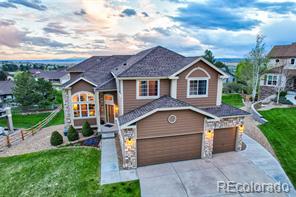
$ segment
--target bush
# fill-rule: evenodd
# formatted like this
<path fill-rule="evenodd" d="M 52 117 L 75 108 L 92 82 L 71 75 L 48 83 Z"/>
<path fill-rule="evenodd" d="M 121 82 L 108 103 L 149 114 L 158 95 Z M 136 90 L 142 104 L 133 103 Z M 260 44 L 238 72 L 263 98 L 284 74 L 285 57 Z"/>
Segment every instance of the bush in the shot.
<path fill-rule="evenodd" d="M 287 92 L 285 91 L 281 91 L 279 96 L 281 97 L 285 97 L 287 94 Z"/>
<path fill-rule="evenodd" d="M 82 129 L 82 134 L 85 138 L 86 137 L 93 135 L 94 133 L 90 126 L 90 125 L 87 121 L 85 122 L 84 123 Z"/>
<path fill-rule="evenodd" d="M 74 141 L 79 139 L 79 135 L 76 129 L 71 125 L 68 130 L 67 135 L 69 141 Z"/>
<path fill-rule="evenodd" d="M 55 132 L 52 132 L 50 140 L 51 145 L 53 146 L 57 146 L 62 144 L 63 142 L 63 138 L 61 134 L 57 131 L 53 131 Z"/>

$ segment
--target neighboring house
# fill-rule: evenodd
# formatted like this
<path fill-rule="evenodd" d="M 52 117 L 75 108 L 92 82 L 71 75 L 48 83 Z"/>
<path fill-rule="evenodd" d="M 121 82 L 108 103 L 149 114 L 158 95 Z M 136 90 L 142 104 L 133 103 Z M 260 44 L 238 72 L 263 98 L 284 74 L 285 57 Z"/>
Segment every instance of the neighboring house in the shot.
<path fill-rule="evenodd" d="M 248 113 L 244 111 L 221 103 L 223 80 L 228 76 L 203 58 L 186 57 L 159 46 L 142 51 L 134 55 L 94 56 L 68 69 L 71 79 L 63 85 L 63 94 L 66 126 L 72 125 L 79 129 L 86 120 L 101 133 L 108 131 L 110 126 L 118 129 L 124 168 L 128 168 L 166 162 L 199 158 L 211 158 L 213 153 L 242 150 L 242 137 L 244 118 Z"/>
<path fill-rule="evenodd" d="M 14 82 L 10 80 L 6 80 L 8 81 L 0 81 L 0 105 L 3 105 L 5 103 L 13 100 L 13 94 Z"/>
<path fill-rule="evenodd" d="M 295 92 L 296 88 L 296 43 L 293 43 L 289 45 L 282 45 L 274 46 L 269 53 L 268 56 L 270 59 L 269 66 L 268 64 L 269 69 L 266 74 L 263 75 L 260 82 L 260 86 L 259 95 L 260 99 L 264 99 L 271 96 L 276 94 L 280 90 L 291 91 Z"/>
<path fill-rule="evenodd" d="M 70 80 L 70 76 L 68 72 L 65 70 L 55 70 L 47 71 L 35 69 L 31 69 L 30 71 L 34 77 L 41 78 L 42 78 L 48 81 L 52 82 L 53 87 L 60 89 L 62 84 L 63 84 Z"/>
<path fill-rule="evenodd" d="M 234 58 L 229 58 L 225 59 L 222 59 L 221 62 L 223 63 L 227 66 L 228 70 L 227 69 L 223 67 L 222 70 L 227 73 L 229 77 L 225 79 L 224 78 L 224 83 L 231 83 L 236 81 L 235 75 L 237 67 L 237 66 L 241 60 L 242 59 Z"/>

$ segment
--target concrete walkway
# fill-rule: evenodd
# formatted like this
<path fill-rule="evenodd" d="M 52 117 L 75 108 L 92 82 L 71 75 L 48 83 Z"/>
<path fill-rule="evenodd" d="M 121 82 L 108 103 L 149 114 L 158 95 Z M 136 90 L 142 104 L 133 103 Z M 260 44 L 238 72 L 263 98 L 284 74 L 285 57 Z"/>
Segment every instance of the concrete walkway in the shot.
<path fill-rule="evenodd" d="M 101 185 L 114 183 L 121 182 L 129 181 L 133 180 L 137 180 L 138 178 L 136 170 L 120 170 L 118 162 L 117 154 L 116 149 L 115 140 L 116 139 L 113 138 L 109 139 L 102 139 L 101 146 L 102 147 L 101 154 L 101 179 L 100 181 Z"/>
<path fill-rule="evenodd" d="M 142 197 L 151 197 L 158 196 L 162 197 L 177 196 L 183 197 L 190 196 L 240 196 L 296 196 L 295 191 L 285 173 L 278 162 L 273 158 L 271 154 L 255 141 L 247 136 L 244 136 L 244 140 L 247 145 L 247 149 L 240 152 L 232 152 L 217 154 L 214 155 L 213 159 L 204 160 L 200 159 L 168 163 L 141 167 L 137 169 L 140 181 Z M 233 181 L 237 183 L 276 183 L 276 182 L 287 183 L 291 186 L 291 190 L 289 194 L 284 193 L 227 193 L 224 191 L 217 191 L 217 181 Z"/>

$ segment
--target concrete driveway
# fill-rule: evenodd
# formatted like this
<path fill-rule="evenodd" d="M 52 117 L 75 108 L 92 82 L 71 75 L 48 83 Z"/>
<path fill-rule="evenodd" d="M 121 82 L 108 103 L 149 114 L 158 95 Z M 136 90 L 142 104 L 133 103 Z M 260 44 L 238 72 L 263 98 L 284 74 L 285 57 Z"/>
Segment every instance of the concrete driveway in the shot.
<path fill-rule="evenodd" d="M 249 183 L 253 182 L 258 183 L 275 183 L 278 181 L 285 183 L 291 184 L 289 180 L 279 164 L 277 162 L 266 150 L 250 138 L 245 137 L 244 141 L 247 143 L 248 147 L 246 150 L 239 152 L 233 152 L 217 154 L 214 155 L 213 159 L 205 160 L 192 160 L 155 165 L 147 166 L 138 168 L 137 171 L 140 181 L 142 197 L 167 196 L 173 197 L 200 196 L 287 196 L 287 193 L 277 193 L 273 194 L 269 193 L 246 193 L 244 194 L 219 192 L 217 188 L 217 181 L 234 181 L 238 183 Z M 293 187 L 289 196 L 295 196 Z"/>

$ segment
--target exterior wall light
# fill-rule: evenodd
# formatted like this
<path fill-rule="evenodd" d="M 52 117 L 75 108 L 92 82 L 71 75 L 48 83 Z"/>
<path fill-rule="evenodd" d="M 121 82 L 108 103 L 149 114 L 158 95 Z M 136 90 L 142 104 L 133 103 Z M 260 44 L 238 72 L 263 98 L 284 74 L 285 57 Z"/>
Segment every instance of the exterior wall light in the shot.
<path fill-rule="evenodd" d="M 242 133 L 244 132 L 244 125 L 242 123 L 238 128 L 239 132 Z"/>
<path fill-rule="evenodd" d="M 206 138 L 208 139 L 212 139 L 214 136 L 214 131 L 212 130 L 208 130 L 206 134 Z"/>
<path fill-rule="evenodd" d="M 127 148 L 131 148 L 133 146 L 134 142 L 135 141 L 131 138 L 128 138 L 125 143 L 125 144 Z"/>

